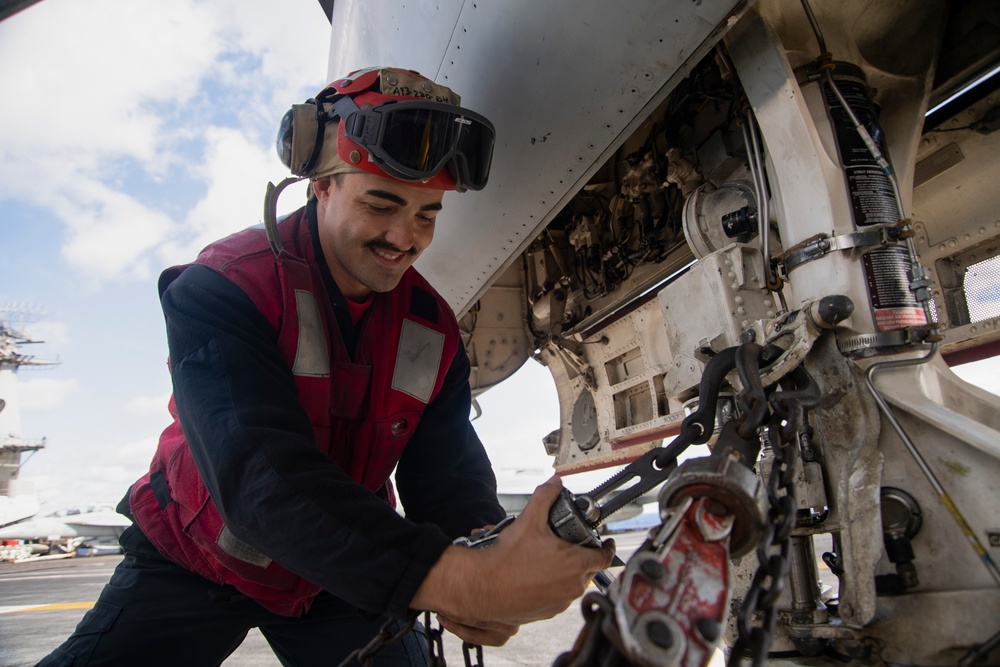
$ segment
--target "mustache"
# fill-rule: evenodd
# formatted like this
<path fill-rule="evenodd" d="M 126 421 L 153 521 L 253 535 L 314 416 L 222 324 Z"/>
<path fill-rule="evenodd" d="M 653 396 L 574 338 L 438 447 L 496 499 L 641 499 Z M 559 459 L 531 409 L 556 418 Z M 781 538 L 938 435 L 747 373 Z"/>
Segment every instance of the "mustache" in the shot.
<path fill-rule="evenodd" d="M 370 249 L 378 249 L 392 253 L 403 253 L 412 256 L 417 254 L 417 250 L 414 246 L 407 250 L 403 250 L 388 242 L 376 239 L 365 243 L 363 247 Z"/>

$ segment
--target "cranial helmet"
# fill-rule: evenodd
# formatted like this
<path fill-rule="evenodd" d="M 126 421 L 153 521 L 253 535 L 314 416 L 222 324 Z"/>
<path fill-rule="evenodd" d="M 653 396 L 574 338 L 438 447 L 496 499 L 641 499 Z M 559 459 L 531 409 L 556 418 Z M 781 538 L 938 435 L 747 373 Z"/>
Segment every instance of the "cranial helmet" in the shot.
<path fill-rule="evenodd" d="M 296 176 L 314 178 L 332 174 L 360 170 L 419 186 L 442 190 L 481 190 L 487 183 L 495 136 L 494 126 L 484 117 L 459 106 L 460 98 L 447 87 L 437 84 L 413 71 L 393 68 L 372 68 L 353 72 L 344 78 L 333 81 L 314 98 L 289 110 L 282 120 L 277 137 L 277 151 L 282 161 Z M 336 124 L 336 141 L 330 141 L 332 125 Z"/>

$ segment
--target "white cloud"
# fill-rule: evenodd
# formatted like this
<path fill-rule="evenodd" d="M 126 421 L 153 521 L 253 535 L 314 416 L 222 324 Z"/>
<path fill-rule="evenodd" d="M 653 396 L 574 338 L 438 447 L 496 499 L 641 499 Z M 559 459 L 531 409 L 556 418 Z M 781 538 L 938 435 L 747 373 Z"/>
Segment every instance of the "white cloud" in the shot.
<path fill-rule="evenodd" d="M 115 503 L 124 494 L 125 490 L 147 471 L 158 441 L 158 434 L 123 444 L 110 446 L 98 452 L 93 452 L 88 455 L 85 464 L 78 467 L 78 474 L 71 485 L 61 490 L 67 498 L 72 498 L 72 503 L 98 502 L 108 501 Z"/>
<path fill-rule="evenodd" d="M 158 440 L 158 435 L 152 435 L 123 444 L 108 444 L 102 447 L 71 448 L 61 447 L 53 443 L 36 458 L 30 461 L 22 478 L 31 485 L 48 510 L 104 502 L 117 503 L 128 487 L 147 471 Z"/>
<path fill-rule="evenodd" d="M 68 0 L 46 0 L 0 25 L 0 61 L 18 65 L 5 68 L 0 81 L 0 96 L 9 102 L 0 107 L 0 122 L 6 147 L 82 158 L 118 154 L 144 159 L 152 158 L 162 139 L 158 135 L 162 120 L 155 105 L 181 104 L 196 94 L 202 73 L 211 69 L 221 45 L 213 36 L 218 29 L 203 3 L 180 0 L 164 3 L 153 0 L 90 0 L 85 3 Z"/>
<path fill-rule="evenodd" d="M 207 185 L 206 194 L 190 209 L 185 218 L 183 238 L 168 243 L 161 250 L 160 256 L 164 265 L 192 261 L 199 250 L 210 242 L 261 222 L 266 182 L 282 176 L 271 160 L 272 151 L 251 140 L 246 134 L 230 128 L 210 127 L 204 133 L 206 147 L 203 161 L 191 168 L 193 176 Z"/>
<path fill-rule="evenodd" d="M 157 446 L 160 433 L 158 429 L 155 434 L 121 445 L 115 449 L 115 456 L 119 458 L 122 463 L 129 466 L 140 464 L 144 467 L 148 465 L 149 461 Z M 163 426 L 167 425 L 167 419 L 163 419 Z"/>
<path fill-rule="evenodd" d="M 169 232 L 173 223 L 169 216 L 150 209 L 133 197 L 92 180 L 80 179 L 69 188 L 52 199 L 52 206 L 67 223 L 67 238 L 61 252 L 68 262 L 89 280 L 100 281 L 121 276 L 147 278 L 151 272 L 146 252 L 160 245 Z"/>
<path fill-rule="evenodd" d="M 267 123 L 276 126 L 281 114 L 294 102 L 299 102 L 317 92 L 319 88 L 327 83 L 328 48 L 331 28 L 317 0 L 275 3 L 271 0 L 219 0 L 210 4 L 222 19 L 231 27 L 236 46 L 246 52 L 257 54 L 260 59 L 259 73 L 251 80 L 244 77 L 240 81 L 251 95 L 255 91 L 264 99 L 264 105 L 259 109 Z M 254 111 L 251 107 L 240 112 Z"/>
<path fill-rule="evenodd" d="M 0 24 L 0 100 L 0 197 L 26 201 L 54 212 L 67 228 L 61 251 L 73 270 L 95 283 L 124 278 L 146 278 L 163 264 L 158 254 L 203 246 L 208 240 L 259 221 L 265 183 L 283 174 L 273 150 L 273 133 L 285 108 L 313 93 L 324 82 L 329 25 L 315 0 L 275 3 L 268 0 L 239 1 L 155 0 L 46 0 Z M 152 186 L 165 193 L 178 186 L 171 178 L 189 178 L 191 173 L 208 191 L 192 210 L 159 211 L 147 195 Z"/>
<path fill-rule="evenodd" d="M 75 379 L 66 379 L 62 380 L 41 378 L 18 382 L 18 387 L 20 398 L 20 407 L 22 411 L 40 410 L 51 410 L 61 407 L 80 387 L 80 383 Z"/>
<path fill-rule="evenodd" d="M 169 394 L 158 396 L 137 396 L 128 401 L 125 407 L 125 411 L 132 415 L 141 416 L 154 416 L 163 417 L 165 424 L 167 417 L 167 407 L 170 396 Z"/>

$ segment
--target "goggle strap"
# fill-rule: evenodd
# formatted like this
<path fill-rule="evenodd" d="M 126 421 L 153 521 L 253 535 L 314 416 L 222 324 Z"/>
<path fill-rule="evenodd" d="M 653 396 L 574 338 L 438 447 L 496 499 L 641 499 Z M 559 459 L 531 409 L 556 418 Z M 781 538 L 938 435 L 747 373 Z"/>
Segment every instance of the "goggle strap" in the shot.
<path fill-rule="evenodd" d="M 301 172 L 306 173 L 310 172 L 313 168 L 318 160 L 321 154 L 325 132 L 326 122 L 323 121 L 320 113 L 317 113 L 317 129 L 316 136 L 312 150 L 309 157 L 306 162 L 302 167 Z"/>
<path fill-rule="evenodd" d="M 349 96 L 343 95 L 319 95 L 315 101 L 316 107 L 316 117 L 317 127 L 316 138 L 310 156 L 300 171 L 307 173 L 313 169 L 321 155 L 327 124 L 339 118 L 345 119 L 351 114 L 360 110 Z M 335 103 L 332 112 L 326 112 L 324 108 L 330 97 L 339 97 Z"/>
<path fill-rule="evenodd" d="M 277 186 L 268 181 L 265 197 L 264 209 L 263 213 L 265 230 L 268 241 L 274 255 L 278 257 L 283 250 L 283 244 L 277 229 L 277 201 L 282 191 L 288 186 L 306 178 L 293 176 L 282 180 Z"/>
<path fill-rule="evenodd" d="M 346 122 L 350 116 L 360 111 L 360 109 L 350 96 L 345 95 L 334 101 L 332 111 L 328 116 L 328 122 L 338 118 Z"/>

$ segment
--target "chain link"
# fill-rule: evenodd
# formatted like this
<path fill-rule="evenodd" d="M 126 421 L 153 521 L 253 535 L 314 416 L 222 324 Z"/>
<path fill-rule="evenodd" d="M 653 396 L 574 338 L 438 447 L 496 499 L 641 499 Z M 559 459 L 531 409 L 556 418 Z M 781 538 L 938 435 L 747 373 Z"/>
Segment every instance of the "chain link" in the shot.
<path fill-rule="evenodd" d="M 385 622 L 375 637 L 365 646 L 353 651 L 340 663 L 339 667 L 347 667 L 355 662 L 364 667 L 372 667 L 374 656 L 383 648 L 400 640 L 414 629 L 417 617 L 417 613 L 412 613 L 401 630 L 394 633 L 392 628 L 398 623 L 397 619 L 392 618 Z"/>
<path fill-rule="evenodd" d="M 429 667 L 446 667 L 446 662 L 443 643 L 443 635 L 444 631 L 442 627 L 433 628 L 431 613 L 426 611 L 424 617 L 425 635 L 427 640 L 428 648 Z"/>
<path fill-rule="evenodd" d="M 810 376 L 801 367 L 790 375 L 795 389 L 775 392 L 767 401 L 772 413 L 767 427 L 759 427 L 759 437 L 764 444 L 769 443 L 774 457 L 767 481 L 767 494 L 769 502 L 768 523 L 756 549 L 759 564 L 737 617 L 738 637 L 727 663 L 731 666 L 739 665 L 748 655 L 755 667 L 766 664 L 767 652 L 773 639 L 778 610 L 776 605 L 784 587 L 790 565 L 790 537 L 795 524 L 797 509 L 795 490 L 795 467 L 799 453 L 798 435 L 809 431 L 804 416 L 806 408 L 815 405 L 818 400 L 818 389 Z"/>
<path fill-rule="evenodd" d="M 444 631 L 442 627 L 433 628 L 430 612 L 425 612 L 424 624 L 428 647 L 429 667 L 447 667 L 443 642 Z M 466 667 L 484 667 L 483 646 L 466 641 L 462 641 L 462 649 Z M 472 660 L 475 653 L 475 661 Z"/>
<path fill-rule="evenodd" d="M 790 563 L 790 534 L 795 522 L 796 510 L 793 467 L 797 449 L 794 443 L 782 441 L 771 447 L 775 457 L 772 465 L 767 490 L 770 503 L 768 524 L 757 546 L 756 552 L 759 564 L 737 617 L 738 636 L 728 664 L 732 666 L 739 665 L 745 656 L 749 655 L 755 667 L 766 664 L 767 651 L 772 641 L 777 617 L 777 602 L 783 590 Z"/>
<path fill-rule="evenodd" d="M 466 667 L 483 667 L 484 663 L 483 656 L 483 648 L 481 645 L 475 644 L 469 642 L 463 641 L 462 646 L 465 663 Z M 474 652 L 476 656 L 476 660 L 473 663 L 472 655 Z"/>

